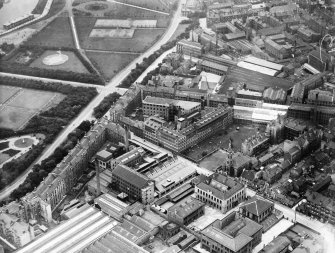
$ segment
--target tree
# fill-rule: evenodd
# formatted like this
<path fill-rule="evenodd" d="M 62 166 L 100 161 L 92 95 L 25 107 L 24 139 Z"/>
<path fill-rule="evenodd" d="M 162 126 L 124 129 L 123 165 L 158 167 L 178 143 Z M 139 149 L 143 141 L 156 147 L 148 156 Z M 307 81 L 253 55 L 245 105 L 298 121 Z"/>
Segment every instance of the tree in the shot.
<path fill-rule="evenodd" d="M 91 122 L 88 120 L 86 120 L 82 122 L 81 123 L 77 128 L 78 129 L 83 130 L 81 131 L 88 132 L 90 130 L 91 126 Z"/>

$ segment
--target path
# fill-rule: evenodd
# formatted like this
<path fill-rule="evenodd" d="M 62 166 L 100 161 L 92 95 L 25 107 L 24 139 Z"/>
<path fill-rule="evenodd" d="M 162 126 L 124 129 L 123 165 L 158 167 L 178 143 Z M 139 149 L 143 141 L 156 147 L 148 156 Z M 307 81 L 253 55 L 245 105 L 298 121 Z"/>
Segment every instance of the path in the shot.
<path fill-rule="evenodd" d="M 133 52 L 117 51 L 102 50 L 94 49 L 87 49 L 84 51 L 89 52 L 103 53 L 118 54 L 139 55 L 142 53 Z"/>
<path fill-rule="evenodd" d="M 109 2 L 115 3 L 131 7 L 140 9 L 153 12 L 165 15 L 170 15 L 170 13 L 168 13 L 164 12 L 151 9 L 143 7 L 142 7 L 135 5 L 124 3 L 113 0 L 106 0 Z"/>

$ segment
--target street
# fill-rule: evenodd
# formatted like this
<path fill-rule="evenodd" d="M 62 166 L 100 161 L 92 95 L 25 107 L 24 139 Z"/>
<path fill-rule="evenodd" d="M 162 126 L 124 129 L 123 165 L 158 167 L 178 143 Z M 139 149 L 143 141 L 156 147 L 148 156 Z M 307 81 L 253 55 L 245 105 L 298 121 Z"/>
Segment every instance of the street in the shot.
<path fill-rule="evenodd" d="M 81 122 L 85 120 L 90 119 L 94 109 L 104 98 L 106 96 L 111 93 L 116 92 L 124 93 L 125 89 L 116 88 L 128 74 L 135 68 L 137 63 L 141 63 L 143 59 L 148 57 L 156 51 L 169 40 L 176 30 L 180 21 L 184 19 L 181 15 L 181 3 L 186 0 L 180 1 L 177 9 L 171 21 L 169 26 L 166 31 L 160 39 L 149 49 L 144 53 L 137 58 L 124 69 L 117 74 L 112 78 L 110 82 L 103 87 L 95 86 L 98 90 L 99 93 L 90 103 L 59 135 L 55 140 L 44 152 L 37 161 L 38 164 L 43 160 L 51 155 L 54 151 Z M 29 167 L 24 173 L 11 184 L 0 192 L 0 201 L 8 197 L 12 191 L 16 189 L 19 185 L 23 183 L 25 179 L 28 175 L 31 170 L 32 166 Z M 153 65 L 149 67 L 153 69 L 157 67 L 159 62 L 155 61 Z M 0 75 L 7 75 L 16 77 L 21 75 L 0 73 Z M 68 83 L 72 85 L 79 85 L 72 82 L 65 82 L 63 83 Z M 43 80 L 42 78 L 32 77 L 30 78 L 34 79 Z"/>

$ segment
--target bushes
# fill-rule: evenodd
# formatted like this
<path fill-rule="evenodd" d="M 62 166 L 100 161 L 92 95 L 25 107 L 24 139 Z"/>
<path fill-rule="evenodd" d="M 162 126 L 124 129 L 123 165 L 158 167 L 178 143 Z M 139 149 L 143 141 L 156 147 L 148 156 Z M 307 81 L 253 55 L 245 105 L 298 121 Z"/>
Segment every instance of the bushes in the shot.
<path fill-rule="evenodd" d="M 98 119 L 102 117 L 111 107 L 119 98 L 121 95 L 115 92 L 105 97 L 102 101 L 98 106 L 94 108 L 93 115 L 94 117 Z"/>

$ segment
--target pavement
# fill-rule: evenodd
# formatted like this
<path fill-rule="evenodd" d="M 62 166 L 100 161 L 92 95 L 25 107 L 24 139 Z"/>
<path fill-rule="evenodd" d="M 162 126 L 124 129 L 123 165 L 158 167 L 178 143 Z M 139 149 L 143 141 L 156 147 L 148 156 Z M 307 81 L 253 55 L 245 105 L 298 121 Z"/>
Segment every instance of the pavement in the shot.
<path fill-rule="evenodd" d="M 38 165 L 43 160 L 51 155 L 58 146 L 67 138 L 68 134 L 72 132 L 82 121 L 92 118 L 93 109 L 104 99 L 104 97 L 111 93 L 116 92 L 124 93 L 126 89 L 121 89 L 117 87 L 128 74 L 135 68 L 137 63 L 141 63 L 143 59 L 148 57 L 156 51 L 160 49 L 161 46 L 168 42 L 176 30 L 179 24 L 184 18 L 181 14 L 181 7 L 185 0 L 181 0 L 168 28 L 158 41 L 154 45 L 141 55 L 138 57 L 124 69 L 114 76 L 107 85 L 103 87 L 95 86 L 98 90 L 99 94 L 95 97 L 85 109 L 81 111 L 79 115 L 69 124 L 67 128 L 62 131 L 56 139 L 45 151 L 36 162 Z M 0 201 L 8 197 L 12 191 L 16 189 L 20 184 L 22 184 L 30 172 L 32 167 L 31 165 L 24 173 L 11 184 L 0 192 Z M 51 81 L 55 82 L 56 80 L 53 79 L 45 80 L 45 78 L 32 77 L 29 79 L 35 79 L 43 81 Z M 23 79 L 22 75 L 0 73 L 0 76 L 7 75 L 16 77 L 21 76 L 22 80 Z M 67 84 L 76 85 L 80 85 L 74 82 L 60 81 L 57 82 L 62 82 Z M 157 61 L 149 67 L 156 68 L 158 65 Z M 86 86 L 88 84 L 82 84 Z"/>

